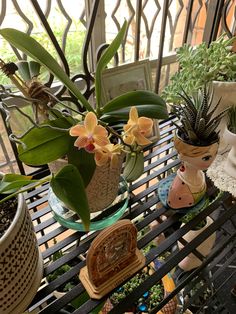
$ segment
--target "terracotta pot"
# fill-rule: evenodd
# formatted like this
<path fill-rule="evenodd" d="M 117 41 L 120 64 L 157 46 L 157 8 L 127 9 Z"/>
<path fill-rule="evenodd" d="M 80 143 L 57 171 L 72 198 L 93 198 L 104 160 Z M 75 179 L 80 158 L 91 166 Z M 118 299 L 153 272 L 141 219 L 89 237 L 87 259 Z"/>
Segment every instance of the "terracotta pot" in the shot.
<path fill-rule="evenodd" d="M 179 267 L 185 271 L 189 271 L 201 265 L 202 261 L 196 257 L 197 256 L 192 253 L 191 253 L 182 260 L 178 265 Z M 215 242 L 216 236 L 216 232 L 212 234 L 203 242 L 195 249 L 198 251 L 204 256 L 206 257 L 210 252 Z M 206 222 L 205 226 L 198 230 L 192 230 L 187 233 L 183 236 L 183 239 L 189 243 L 190 242 L 213 223 L 213 221 L 209 216 L 206 218 Z M 179 241 L 178 244 L 179 249 L 181 249 L 184 247 Z M 183 226 L 184 224 L 180 225 Z"/>
<path fill-rule="evenodd" d="M 119 162 L 117 167 L 111 169 L 110 163 L 100 167 L 96 167 L 93 175 L 89 183 L 86 188 L 87 198 L 88 196 L 88 201 L 90 209 L 90 212 L 95 212 L 103 210 L 111 204 L 117 196 L 120 178 L 124 156 L 122 153 L 119 157 Z M 58 171 L 67 164 L 67 160 L 60 159 L 59 160 L 49 163 L 49 168 L 52 173 L 56 173 Z"/>
<path fill-rule="evenodd" d="M 225 143 L 229 144 L 231 148 L 228 154 L 225 164 L 224 168 L 226 173 L 232 177 L 236 179 L 236 134 L 229 131 L 228 128 L 226 128 L 224 133 L 224 137 Z"/>
<path fill-rule="evenodd" d="M 42 278 L 43 270 L 43 262 L 41 254 L 38 247 L 33 225 L 32 221 L 23 196 L 21 193 L 18 197 L 18 204 L 15 216 L 10 226 L 4 235 L 0 238 L 0 314 L 16 314 L 23 313 L 30 303 L 38 290 Z"/>
<path fill-rule="evenodd" d="M 204 196 L 206 191 L 205 175 L 203 170 L 206 170 L 211 164 L 214 160 L 216 156 L 218 148 L 218 142 L 214 142 L 207 146 L 197 146 L 191 145 L 185 142 L 177 135 L 174 140 L 174 144 L 177 151 L 182 162 L 182 166 L 177 170 L 177 174 L 172 183 L 169 190 L 168 195 L 167 202 L 168 206 L 174 209 L 178 209 L 195 206 Z"/>
<path fill-rule="evenodd" d="M 236 94 L 236 82 L 227 82 L 213 81 L 212 84 L 213 89 L 214 93 L 212 102 L 210 110 L 217 104 L 220 99 L 221 99 L 220 103 L 213 115 L 213 118 L 217 115 L 223 110 L 235 104 Z M 229 150 L 230 148 L 224 138 L 223 134 L 226 127 L 227 122 L 227 118 L 226 116 L 222 118 L 220 123 L 217 129 L 219 132 L 220 141 L 219 146 L 219 153 L 221 154 Z"/>

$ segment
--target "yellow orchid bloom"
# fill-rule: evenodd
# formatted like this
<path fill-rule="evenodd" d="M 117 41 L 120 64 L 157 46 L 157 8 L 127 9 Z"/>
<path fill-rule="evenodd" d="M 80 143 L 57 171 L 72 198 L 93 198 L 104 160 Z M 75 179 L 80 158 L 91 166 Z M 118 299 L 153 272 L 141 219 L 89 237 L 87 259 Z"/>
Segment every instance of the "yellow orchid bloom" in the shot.
<path fill-rule="evenodd" d="M 109 143 L 108 134 L 107 130 L 102 126 L 98 124 L 97 118 L 95 114 L 93 112 L 89 112 L 85 117 L 84 121 L 84 125 L 79 124 L 72 127 L 70 130 L 69 134 L 72 136 L 76 136 L 78 137 L 74 144 L 74 146 L 78 147 L 79 148 L 83 148 L 87 151 L 89 152 L 93 152 L 95 148 L 95 143 L 99 146 L 104 146 L 108 144 Z"/>
<path fill-rule="evenodd" d="M 119 161 L 118 156 L 121 153 L 122 149 L 122 145 L 118 144 L 111 144 L 111 143 L 101 147 L 97 146 L 96 145 L 95 152 L 95 162 L 97 166 L 101 166 L 106 164 L 109 160 L 110 162 L 111 169 L 117 167 Z"/>
<path fill-rule="evenodd" d="M 127 144 L 132 145 L 136 143 L 137 144 L 141 146 L 147 145 L 151 143 L 152 142 L 146 138 L 151 135 L 153 126 L 153 122 L 152 119 L 144 117 L 138 117 L 138 112 L 136 108 L 137 107 L 132 107 L 130 110 L 128 123 L 124 126 L 125 135 L 124 138 L 124 142 Z"/>

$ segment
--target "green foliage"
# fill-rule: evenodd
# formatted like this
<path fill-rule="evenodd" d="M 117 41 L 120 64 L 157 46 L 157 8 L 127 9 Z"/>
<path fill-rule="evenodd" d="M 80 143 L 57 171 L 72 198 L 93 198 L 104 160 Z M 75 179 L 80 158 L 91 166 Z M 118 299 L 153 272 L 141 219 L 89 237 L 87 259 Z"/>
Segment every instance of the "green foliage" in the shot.
<path fill-rule="evenodd" d="M 111 295 L 110 299 L 113 305 L 117 305 L 120 301 L 126 297 L 135 289 L 147 279 L 150 275 L 152 273 L 155 271 L 152 267 L 153 266 L 148 265 L 145 269 L 141 271 L 133 277 L 125 284 L 121 287 L 119 288 Z M 164 289 L 162 283 L 158 283 L 151 287 L 151 288 L 148 292 L 148 298 L 145 299 L 145 302 L 148 308 L 148 312 L 152 312 L 150 311 L 155 307 L 163 300 L 164 294 Z M 144 298 L 141 297 L 134 305 L 137 306 L 142 303 L 144 303 Z"/>
<path fill-rule="evenodd" d="M 236 105 L 235 105 L 231 107 L 228 112 L 228 128 L 230 132 L 231 130 L 231 132 L 236 134 Z"/>
<path fill-rule="evenodd" d="M 86 113 L 93 112 L 96 116 L 100 125 L 106 128 L 110 136 L 114 136 L 118 140 L 123 141 L 122 137 L 109 126 L 109 119 L 112 119 L 112 127 L 117 127 L 120 123 L 128 120 L 128 114 L 131 106 L 137 106 L 138 112 L 147 117 L 164 119 L 168 117 L 168 114 L 165 102 L 159 96 L 152 92 L 140 91 L 125 94 L 115 98 L 115 99 L 107 104 L 101 104 L 101 76 L 103 70 L 114 56 L 120 45 L 126 32 L 127 24 L 125 21 L 120 31 L 101 57 L 97 65 L 95 76 L 95 82 L 96 102 L 95 106 L 91 105 L 71 79 L 67 75 L 52 55 L 35 39 L 15 29 L 1 29 L 0 34 L 6 41 L 26 54 L 31 58 L 42 65 L 58 78 L 77 99 L 85 112 L 77 111 L 79 118 L 65 117 L 49 105 L 42 103 L 33 103 L 34 108 L 38 109 L 40 104 L 48 115 L 50 119 L 42 124 L 34 123 L 32 127 L 20 138 L 18 151 L 20 159 L 27 164 L 32 165 L 42 165 L 62 157 L 66 156 L 70 164 L 61 170 L 52 178 L 51 183 L 52 188 L 57 197 L 67 206 L 78 214 L 84 223 L 85 230 L 89 230 L 90 217 L 85 188 L 93 174 L 95 168 L 95 164 L 93 159 L 89 157 L 87 152 L 84 157 L 80 152 L 75 152 L 74 145 L 75 139 L 69 135 L 69 129 L 74 125 L 83 120 Z M 127 149 L 131 153 L 135 149 L 140 149 L 140 147 L 131 148 L 128 144 Z M 59 102 L 64 108 L 68 108 L 66 104 Z M 87 160 L 81 162 L 77 159 L 84 158 Z M 49 92 L 44 90 L 47 97 Z M 78 184 L 74 182 L 78 179 Z"/>
<path fill-rule="evenodd" d="M 190 144 L 195 145 L 207 145 L 216 141 L 217 141 L 218 137 L 216 130 L 220 122 L 222 117 L 228 112 L 228 108 L 224 110 L 217 115 L 213 119 L 212 116 L 219 105 L 220 101 L 214 106 L 216 107 L 211 108 L 211 104 L 212 98 L 207 91 L 206 85 L 203 90 L 204 91 L 199 91 L 198 95 L 192 98 L 184 91 L 179 95 L 183 101 L 183 104 L 179 105 L 172 105 L 173 111 L 178 118 L 182 125 L 175 124 L 177 128 L 182 139 Z"/>
<path fill-rule="evenodd" d="M 51 186 L 55 194 L 60 196 L 60 200 L 65 203 L 68 207 L 70 209 L 77 213 L 83 222 L 85 231 L 89 231 L 90 217 L 90 212 L 87 197 L 86 195 L 83 181 L 79 171 L 75 165 L 68 164 L 59 171 L 56 175 L 52 177 L 51 182 Z"/>
<path fill-rule="evenodd" d="M 208 83 L 214 80 L 219 81 L 236 81 L 236 54 L 230 50 L 235 37 L 226 40 L 223 35 L 216 40 L 212 42 L 208 48 L 206 43 L 203 43 L 196 47 L 192 47 L 186 44 L 178 49 L 177 50 L 177 59 L 179 62 L 180 70 L 171 77 L 170 84 L 163 90 L 162 97 L 169 103 L 180 103 L 183 101 L 179 95 L 179 93 L 183 88 L 187 94 L 191 96 L 196 96 L 198 90 Z"/>

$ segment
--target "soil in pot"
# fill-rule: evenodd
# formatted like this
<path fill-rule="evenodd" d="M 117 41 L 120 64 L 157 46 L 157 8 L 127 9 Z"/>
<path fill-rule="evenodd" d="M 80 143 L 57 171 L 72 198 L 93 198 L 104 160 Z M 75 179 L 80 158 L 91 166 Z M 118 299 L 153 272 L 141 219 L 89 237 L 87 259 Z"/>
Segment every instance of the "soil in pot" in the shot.
<path fill-rule="evenodd" d="M 11 224 L 15 216 L 17 208 L 17 199 L 15 198 L 11 199 L 10 199 L 0 204 L 0 238 L 2 237 L 7 230 Z M 0 198 L 1 200 L 1 196 L 0 194 Z M 5 194 L 4 197 L 6 196 Z"/>

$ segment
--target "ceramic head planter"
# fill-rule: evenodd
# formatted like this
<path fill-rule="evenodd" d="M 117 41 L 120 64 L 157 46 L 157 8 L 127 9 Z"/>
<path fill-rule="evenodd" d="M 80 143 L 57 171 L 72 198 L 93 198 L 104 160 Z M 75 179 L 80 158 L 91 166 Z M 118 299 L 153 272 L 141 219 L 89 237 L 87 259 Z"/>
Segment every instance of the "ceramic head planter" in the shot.
<path fill-rule="evenodd" d="M 217 115 L 216 117 L 212 118 L 212 114 L 219 105 L 219 102 L 213 109 L 209 110 L 211 103 L 209 100 L 211 98 L 206 88 L 194 99 L 189 97 L 184 91 L 181 95 L 184 101 L 184 104 L 179 106 L 173 106 L 174 112 L 181 123 L 182 124 L 175 124 L 177 128 L 177 132 L 174 140 L 174 144 L 177 151 L 182 162 L 181 166 L 169 182 L 168 190 L 165 204 L 174 209 L 180 209 L 194 206 L 203 199 L 206 191 L 205 175 L 203 171 L 207 169 L 213 161 L 217 153 L 219 140 L 218 135 L 215 131 L 219 124 L 221 119 L 227 111 L 227 109 Z"/>

